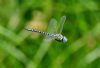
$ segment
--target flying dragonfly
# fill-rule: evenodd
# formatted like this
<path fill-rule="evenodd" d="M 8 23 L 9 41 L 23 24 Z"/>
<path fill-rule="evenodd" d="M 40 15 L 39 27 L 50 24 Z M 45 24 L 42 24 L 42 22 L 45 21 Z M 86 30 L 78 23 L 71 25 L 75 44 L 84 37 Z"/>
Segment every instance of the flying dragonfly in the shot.
<path fill-rule="evenodd" d="M 65 42 L 63 43 L 67 42 L 68 39 L 64 36 L 61 34 L 65 20 L 66 20 L 66 16 L 62 16 L 60 21 L 59 24 L 60 25 L 57 25 L 57 21 L 55 19 L 51 19 L 48 27 L 49 28 L 48 31 L 51 32 L 55 32 L 53 33 L 43 32 L 35 29 L 31 29 L 25 28 L 25 30 L 33 32 L 35 32 L 46 35 L 48 37 L 44 40 L 55 40 L 59 42 Z M 52 29 L 51 30 L 51 28 L 52 28 Z"/>

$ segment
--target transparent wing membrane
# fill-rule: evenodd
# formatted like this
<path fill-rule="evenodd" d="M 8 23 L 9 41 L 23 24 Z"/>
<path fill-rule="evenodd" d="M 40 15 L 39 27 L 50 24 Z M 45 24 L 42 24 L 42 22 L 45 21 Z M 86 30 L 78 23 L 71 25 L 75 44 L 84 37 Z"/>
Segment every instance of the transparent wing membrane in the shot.
<path fill-rule="evenodd" d="M 55 34 L 57 31 L 57 26 L 58 28 L 57 23 L 57 21 L 53 18 L 52 18 L 49 23 L 48 26 L 47 32 L 51 34 Z M 55 37 L 47 36 L 46 37 L 44 40 L 45 41 L 53 40 L 54 38 Z"/>
<path fill-rule="evenodd" d="M 66 16 L 62 16 L 60 22 L 58 24 L 58 28 L 57 33 L 61 34 L 63 28 L 66 18 Z"/>
<path fill-rule="evenodd" d="M 58 28 L 57 23 L 57 21 L 53 18 L 52 18 L 49 23 L 48 26 L 47 32 L 52 33 L 56 33 L 57 31 L 57 26 Z"/>

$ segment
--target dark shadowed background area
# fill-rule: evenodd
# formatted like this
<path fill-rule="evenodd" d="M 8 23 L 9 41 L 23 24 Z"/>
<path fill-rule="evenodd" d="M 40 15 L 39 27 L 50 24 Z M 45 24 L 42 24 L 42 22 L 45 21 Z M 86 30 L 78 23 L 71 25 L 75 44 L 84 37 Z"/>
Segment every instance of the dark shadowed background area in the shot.
<path fill-rule="evenodd" d="M 100 0 L 0 0 L 0 68 L 100 68 Z M 48 29 L 52 31 L 54 31 L 53 26 L 49 27 L 49 22 L 51 18 L 53 18 L 57 20 L 57 23 L 58 25 L 61 18 L 64 14 L 66 16 L 66 20 L 63 27 L 62 34 L 66 36 L 68 38 L 68 42 L 64 43 L 53 40 L 48 42 L 45 42 L 43 41 L 45 36 L 37 33 L 27 31 L 23 28 L 33 28 L 37 29 L 41 31 L 47 31 L 48 33 Z"/>

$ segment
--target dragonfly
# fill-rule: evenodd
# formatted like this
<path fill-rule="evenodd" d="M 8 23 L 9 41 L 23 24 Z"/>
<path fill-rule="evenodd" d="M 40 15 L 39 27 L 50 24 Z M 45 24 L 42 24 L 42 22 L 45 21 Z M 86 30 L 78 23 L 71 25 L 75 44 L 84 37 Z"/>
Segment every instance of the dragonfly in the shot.
<path fill-rule="evenodd" d="M 67 42 L 68 38 L 67 40 L 67 37 L 62 35 L 61 33 L 63 29 L 64 24 L 66 19 L 66 16 L 62 16 L 59 23 L 58 24 L 60 25 L 57 25 L 57 20 L 53 18 L 51 19 L 48 27 L 49 29 L 48 30 L 49 32 L 45 32 L 34 29 L 25 28 L 25 30 L 33 32 L 36 32 L 47 36 L 48 37 L 44 39 L 47 40 L 55 40 L 59 42 L 65 42 L 63 43 Z M 48 33 L 51 31 L 51 32 L 55 32 L 53 33 Z M 52 28 L 52 29 L 51 30 L 51 28 Z"/>

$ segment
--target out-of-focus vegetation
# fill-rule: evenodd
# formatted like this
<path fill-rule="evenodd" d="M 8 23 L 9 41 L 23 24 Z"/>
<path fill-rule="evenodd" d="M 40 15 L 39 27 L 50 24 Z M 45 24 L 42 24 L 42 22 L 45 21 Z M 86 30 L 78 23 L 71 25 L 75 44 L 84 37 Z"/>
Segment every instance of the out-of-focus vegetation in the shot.
<path fill-rule="evenodd" d="M 0 0 L 0 68 L 100 68 L 100 1 L 98 0 Z M 67 17 L 62 33 L 64 35 L 68 38 L 68 42 L 66 43 L 61 43 L 56 41 L 48 42 L 43 42 L 43 40 L 44 36 L 36 33 L 32 33 L 24 30 L 25 27 L 31 28 L 35 28 L 42 31 L 46 31 L 48 27 L 49 21 L 51 18 L 55 18 L 58 22 L 58 24 L 59 24 L 60 17 L 64 15 Z M 48 29 L 54 30 L 52 27 Z"/>

